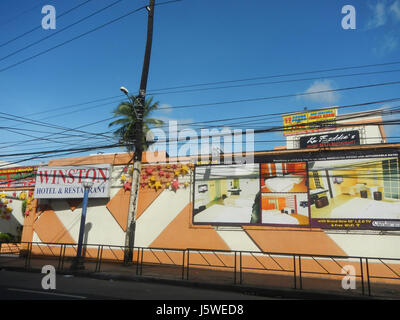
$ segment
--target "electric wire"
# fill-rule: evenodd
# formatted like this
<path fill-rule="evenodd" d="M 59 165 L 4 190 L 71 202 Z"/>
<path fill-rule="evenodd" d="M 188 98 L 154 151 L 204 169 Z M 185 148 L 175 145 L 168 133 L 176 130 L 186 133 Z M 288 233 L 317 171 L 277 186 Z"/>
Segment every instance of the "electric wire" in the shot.
<path fill-rule="evenodd" d="M 27 45 L 17 50 L 12 52 L 5 56 L 1 57 L 0 56 L 0 61 L 2 61 L 19 53 L 27 49 L 48 39 L 69 29 L 74 26 L 78 25 L 79 23 L 83 22 L 100 13 L 106 10 L 123 1 L 124 0 L 117 0 L 110 4 L 98 10 L 97 10 L 89 15 L 82 18 L 77 21 L 62 28 L 46 36 Z"/>
<path fill-rule="evenodd" d="M 17 40 L 22 38 L 31 33 L 42 28 L 41 24 L 37 26 L 5 42 L 0 44 L 0 48 L 5 46 Z M 57 15 L 57 19 L 59 19 L 68 14 L 79 8 L 88 3 L 92 1 L 93 0 L 87 0 L 83 2 Z"/>
<path fill-rule="evenodd" d="M 350 77 L 359 76 L 371 75 L 393 73 L 400 72 L 400 68 L 395 70 L 388 70 L 368 72 L 347 74 L 335 75 L 330 75 L 326 77 L 319 76 L 319 77 L 304 78 L 296 79 L 291 79 L 275 81 L 244 84 L 224 86 L 192 89 L 182 90 L 177 91 L 155 92 L 149 92 L 149 94 L 155 96 L 169 94 L 185 93 L 194 92 L 201 92 L 213 90 L 227 89 L 257 86 L 276 84 L 290 83 L 297 82 L 317 80 L 324 79 L 328 80 L 330 79 Z"/>
<path fill-rule="evenodd" d="M 201 86 L 215 85 L 222 84 L 241 82 L 258 80 L 274 78 L 283 77 L 302 75 L 318 73 L 327 72 L 348 70 L 355 69 L 375 67 L 387 66 L 400 64 L 400 61 L 389 62 L 376 64 L 370 64 L 354 66 L 340 67 L 322 69 L 307 71 L 303 71 L 292 73 L 281 74 L 260 76 L 258 77 L 244 78 L 240 79 L 230 80 L 211 82 L 194 84 L 169 87 L 155 89 L 151 89 L 150 92 L 154 92 L 166 90 L 171 90 Z"/>
<path fill-rule="evenodd" d="M 369 84 L 356 86 L 325 90 L 321 90 L 310 92 L 304 92 L 273 96 L 253 98 L 242 99 L 226 101 L 221 101 L 217 102 L 196 104 L 189 105 L 185 105 L 166 107 L 160 107 L 159 110 L 166 109 L 177 109 L 188 108 L 201 107 L 222 105 L 229 104 L 248 102 L 253 102 L 271 100 L 275 99 L 295 97 L 312 95 L 324 93 L 328 93 L 346 91 L 351 90 L 372 88 L 375 87 L 380 87 L 385 86 L 396 85 L 400 84 L 400 81 L 391 81 L 389 82 L 385 82 Z"/>
<path fill-rule="evenodd" d="M 133 10 L 132 10 L 127 13 L 123 15 L 113 19 L 88 31 L 87 31 L 56 45 L 24 59 L 5 67 L 0 69 L 0 73 L 8 70 L 29 61 L 45 54 L 63 46 L 67 44 L 99 30 L 109 25 L 140 11 L 141 10 L 146 8 L 146 6 L 142 6 L 138 8 Z M 171 0 L 156 4 L 157 6 L 171 3 L 175 2 L 184 1 L 182 0 Z"/>
<path fill-rule="evenodd" d="M 185 126 L 189 125 L 200 124 L 206 124 L 231 120 L 246 119 L 251 119 L 255 118 L 257 120 L 263 117 L 276 117 L 285 114 L 283 111 L 279 113 L 272 113 L 259 115 L 239 117 L 230 118 L 207 121 L 192 122 L 190 123 L 184 123 Z M 389 99 L 364 102 L 362 103 L 340 106 L 336 107 L 339 109 L 342 108 L 346 108 L 360 106 L 370 106 L 371 104 L 384 103 L 396 101 L 400 100 L 400 98 L 393 98 Z M 99 123 L 111 120 L 116 118 L 111 117 L 94 122 Z M 31 142 L 36 140 L 40 140 L 40 138 L 36 139 L 32 139 L 28 140 L 22 142 Z M 209 126 L 198 129 L 204 129 L 211 128 L 217 126 Z M 54 136 L 54 134 L 50 134 L 52 135 L 45 136 L 45 138 Z M 227 126 L 230 123 L 225 123 L 221 125 Z M 94 123 L 90 123 L 83 126 L 89 126 Z M 66 130 L 60 132 L 61 135 L 68 130 Z M 94 137 L 98 136 L 96 134 L 90 133 Z M 18 121 L 18 117 L 13 119 L 14 121 Z M 168 126 L 161 126 L 159 128 L 165 128 Z M 109 140 L 114 138 L 108 136 L 107 136 Z M 75 129 L 68 128 L 70 131 Z M 9 148 L 9 145 L 5 146 Z M 18 143 L 21 143 L 19 140 Z M 59 133 L 54 133 L 57 134 Z"/>

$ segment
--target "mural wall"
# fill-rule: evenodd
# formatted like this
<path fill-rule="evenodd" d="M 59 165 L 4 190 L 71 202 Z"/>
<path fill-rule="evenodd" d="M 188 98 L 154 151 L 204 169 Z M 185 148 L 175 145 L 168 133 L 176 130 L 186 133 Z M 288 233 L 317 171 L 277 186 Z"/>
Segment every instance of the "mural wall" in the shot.
<path fill-rule="evenodd" d="M 137 246 L 160 248 L 208 248 L 212 249 L 300 253 L 364 256 L 399 257 L 398 246 L 400 242 L 399 192 L 399 164 L 397 151 L 379 152 L 355 152 L 323 152 L 316 154 L 279 155 L 258 157 L 255 164 L 235 165 L 197 165 L 190 167 L 189 173 L 179 174 L 181 164 L 176 164 L 176 170 L 171 171 L 171 165 L 144 165 L 142 172 L 142 180 L 139 196 L 137 228 L 135 242 Z M 170 172 L 169 180 L 158 173 Z M 158 180 L 162 187 L 155 187 Z M 171 188 L 174 181 L 177 188 Z"/>
<path fill-rule="evenodd" d="M 273 225 L 328 228 L 333 229 L 400 229 L 399 161 L 397 156 L 382 157 L 371 154 L 361 158 L 357 156 L 343 160 L 343 155 L 337 155 L 336 159 L 296 161 L 286 159 L 242 165 L 198 166 L 195 172 L 193 223 Z"/>
<path fill-rule="evenodd" d="M 399 216 L 399 164 L 397 151 L 377 152 L 354 152 L 344 154 L 336 152 L 303 153 L 257 157 L 255 164 L 237 165 L 195 165 L 189 162 L 185 163 L 143 164 L 137 206 L 137 219 L 134 245 L 140 247 L 185 249 L 194 248 L 315 254 L 393 257 L 400 257 Z M 130 192 L 130 175 L 129 156 L 100 156 L 54 161 L 49 166 L 66 166 L 107 163 L 112 165 L 109 197 L 102 199 L 90 199 L 86 222 L 91 224 L 85 239 L 85 243 L 124 245 Z M 25 215 L 23 241 L 60 242 L 77 243 L 81 210 L 81 199 L 41 199 L 36 210 L 35 199 L 32 203 L 32 211 Z M 11 191 L 6 191 L 8 196 L 13 196 Z"/>

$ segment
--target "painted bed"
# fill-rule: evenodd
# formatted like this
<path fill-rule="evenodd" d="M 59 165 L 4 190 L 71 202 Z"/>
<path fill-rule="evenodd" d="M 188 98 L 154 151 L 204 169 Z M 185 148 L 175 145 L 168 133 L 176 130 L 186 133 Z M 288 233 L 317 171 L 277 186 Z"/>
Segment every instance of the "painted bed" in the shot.
<path fill-rule="evenodd" d="M 210 207 L 202 211 L 194 216 L 194 222 L 197 223 L 250 223 L 251 219 L 252 211 L 252 207 L 242 207 L 228 206 L 217 204 L 215 204 Z"/>
<path fill-rule="evenodd" d="M 374 219 L 400 219 L 400 202 L 390 202 L 378 201 L 369 199 L 361 198 L 355 198 L 348 201 L 342 205 L 332 210 L 331 214 L 331 218 L 369 218 Z"/>
<path fill-rule="evenodd" d="M 253 195 L 247 197 L 239 196 L 231 196 L 225 199 L 224 200 L 224 205 L 227 206 L 245 208 L 252 208 L 253 205 L 255 200 L 255 196 Z"/>
<path fill-rule="evenodd" d="M 265 186 L 272 192 L 287 192 L 291 190 L 294 186 L 296 184 L 300 183 L 304 178 L 303 176 L 291 175 L 287 175 L 280 177 L 276 177 L 265 179 Z"/>
<path fill-rule="evenodd" d="M 262 210 L 262 223 L 265 224 L 299 224 L 299 221 L 295 218 L 287 214 L 283 213 L 282 213 L 278 210 Z"/>

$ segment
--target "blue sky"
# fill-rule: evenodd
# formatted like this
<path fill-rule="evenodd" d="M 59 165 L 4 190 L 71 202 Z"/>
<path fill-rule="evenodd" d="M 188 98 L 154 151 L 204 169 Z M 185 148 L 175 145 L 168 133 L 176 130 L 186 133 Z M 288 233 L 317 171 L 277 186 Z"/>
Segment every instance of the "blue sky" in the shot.
<path fill-rule="evenodd" d="M 184 0 L 156 7 L 152 53 L 147 89 L 149 94 L 157 89 L 344 67 L 386 63 L 400 61 L 400 0 L 371 1 L 325 1 L 207 0 Z M 136 95 L 139 87 L 146 37 L 147 12 L 142 10 L 108 26 L 0 73 L 0 112 L 43 121 L 52 125 L 71 128 L 82 126 L 81 130 L 110 135 L 108 120 L 113 109 L 123 99 L 118 88 L 123 85 Z M 224 84 L 244 86 L 230 88 L 174 93 L 169 90 L 154 97 L 164 109 L 153 116 L 164 120 L 175 119 L 183 123 L 294 111 L 339 105 L 347 105 L 398 97 L 399 85 L 395 85 L 306 96 L 294 96 L 304 92 L 342 88 L 400 80 L 400 64 L 384 66 Z M 0 70 L 66 41 L 146 4 L 143 0 L 124 0 L 95 16 L 64 31 L 59 31 L 82 18 L 114 2 L 113 0 L 93 0 L 69 14 L 56 19 L 56 30 L 39 29 L 11 43 L 0 47 Z M 91 146 L 111 143 L 106 139 L 92 139 L 77 136 L 69 143 L 55 135 L 60 129 L 18 123 L 2 118 L 3 127 L 19 127 L 11 132 L 2 129 L 1 155 L 23 152 Z M 15 0 L 5 0 L 0 3 L 0 45 L 41 24 L 42 17 L 41 7 L 48 4 L 55 7 L 59 15 L 85 0 Z M 352 4 L 356 11 L 356 30 L 344 30 L 341 25 L 343 5 Z M 179 109 L 172 107 L 293 94 L 293 97 Z M 267 150 L 284 143 L 282 134 L 256 135 L 256 140 L 278 140 L 274 142 L 258 142 L 255 150 Z M 2 58 L 40 39 L 57 32 L 54 36 L 7 58 Z M 260 122 L 240 127 L 259 128 L 282 123 L 278 116 L 274 123 Z M 377 71 L 394 71 L 387 73 L 331 78 L 339 75 Z M 257 83 L 302 78 L 316 78 L 303 81 L 253 85 Z M 25 135 L 39 137 L 48 136 L 56 141 L 42 140 L 22 142 L 33 138 Z M 364 108 L 340 109 L 339 114 L 368 109 Z M 387 128 L 390 137 L 398 135 L 396 127 Z M 70 106 L 109 97 L 109 99 L 73 107 Z M 8 156 L 0 160 L 15 161 L 24 158 Z M 32 159 L 29 163 L 38 163 L 40 159 Z M 378 108 L 386 105 L 374 105 L 369 108 Z M 82 134 L 67 130 L 63 133 Z M 385 106 L 397 106 L 395 102 Z M 212 85 L 200 88 L 217 87 Z M 96 125 L 86 126 L 97 121 Z"/>

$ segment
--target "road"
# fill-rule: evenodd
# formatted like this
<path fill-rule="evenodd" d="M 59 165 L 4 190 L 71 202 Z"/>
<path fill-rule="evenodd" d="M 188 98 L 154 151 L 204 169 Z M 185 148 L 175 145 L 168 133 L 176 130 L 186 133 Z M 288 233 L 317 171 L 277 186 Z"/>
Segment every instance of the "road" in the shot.
<path fill-rule="evenodd" d="M 135 281 L 119 281 L 96 279 L 85 277 L 77 277 L 70 275 L 56 275 L 56 289 L 43 290 L 42 285 L 42 278 L 46 275 L 40 273 L 0 270 L 0 299 L 3 300 L 69 300 L 138 300 L 271 300 L 272 298 L 261 297 L 234 292 L 189 287 L 177 286 L 166 284 L 141 282 Z"/>

